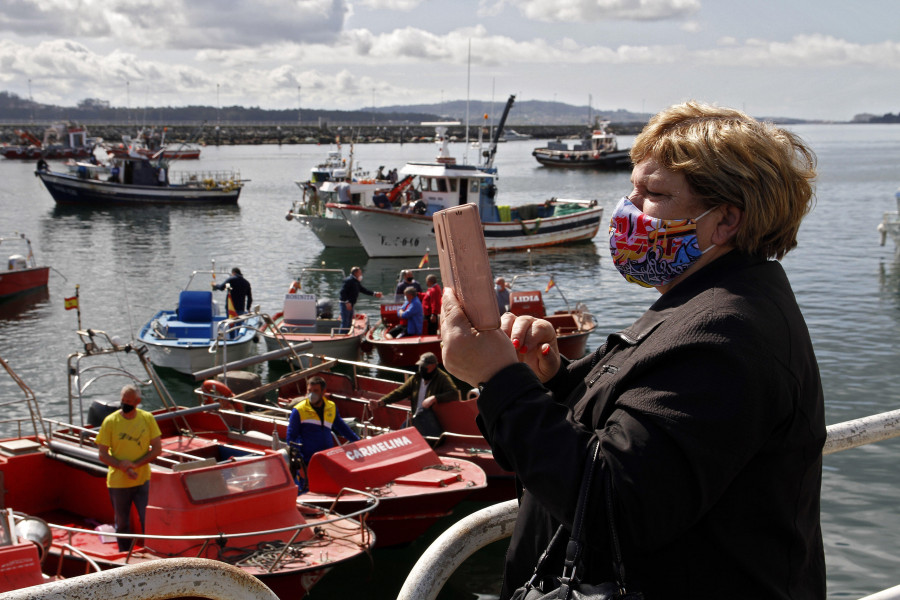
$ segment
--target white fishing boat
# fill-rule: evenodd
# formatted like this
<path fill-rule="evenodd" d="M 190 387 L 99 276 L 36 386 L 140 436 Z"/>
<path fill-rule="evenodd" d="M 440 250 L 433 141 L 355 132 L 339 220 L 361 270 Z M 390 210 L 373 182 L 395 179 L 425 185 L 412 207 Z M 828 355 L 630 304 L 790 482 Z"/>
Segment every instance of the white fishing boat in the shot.
<path fill-rule="evenodd" d="M 325 247 L 360 247 L 360 242 L 356 234 L 340 213 L 327 205 L 332 204 L 348 204 L 373 208 L 388 208 L 399 204 L 403 191 L 412 183 L 412 176 L 395 183 L 388 180 L 374 178 L 353 163 L 352 145 L 349 163 L 342 156 L 340 150 L 329 151 L 325 161 L 312 168 L 309 181 L 294 181 L 303 191 L 301 198 L 294 200 L 285 218 L 309 227 Z"/>
<path fill-rule="evenodd" d="M 342 269 L 304 268 L 297 280 L 293 282 L 284 298 L 282 310 L 274 314 L 261 331 L 268 351 L 276 350 L 301 342 L 311 342 L 312 346 L 309 352 L 315 355 L 325 355 L 339 359 L 356 360 L 360 357 L 362 340 L 369 328 L 369 316 L 363 313 L 355 313 L 350 328 L 343 329 L 339 313 L 335 314 L 332 307 L 338 305 L 336 292 L 332 301 L 308 291 L 310 276 L 331 274 L 337 282 L 338 289 L 346 276 Z M 303 357 L 288 358 L 304 366 L 308 366 L 308 360 L 304 361 Z"/>
<path fill-rule="evenodd" d="M 439 148 L 438 158 L 432 163 L 409 163 L 399 171 L 402 176 L 416 176 L 415 193 L 418 198 L 400 209 L 383 209 L 360 205 L 326 204 L 327 208 L 342 216 L 352 227 L 369 257 L 400 257 L 421 255 L 426 249 L 435 247 L 432 215 L 439 210 L 466 203 L 475 203 L 478 207 L 488 251 L 516 250 L 588 241 L 599 231 L 603 209 L 593 200 L 550 198 L 543 202 L 516 206 L 505 206 L 496 204 L 497 184 L 497 171 L 493 164 L 497 141 L 514 100 L 512 95 L 508 101 L 490 149 L 480 154 L 481 163 L 477 165 L 458 164 L 448 153 L 447 123 L 430 123 L 436 126 L 436 142 Z"/>

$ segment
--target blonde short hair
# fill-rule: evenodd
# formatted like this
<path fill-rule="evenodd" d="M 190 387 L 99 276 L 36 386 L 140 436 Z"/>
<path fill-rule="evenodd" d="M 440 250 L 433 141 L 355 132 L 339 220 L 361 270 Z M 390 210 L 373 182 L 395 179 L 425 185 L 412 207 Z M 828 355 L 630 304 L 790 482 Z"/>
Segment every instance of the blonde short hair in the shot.
<path fill-rule="evenodd" d="M 801 221 L 811 208 L 814 198 L 812 183 L 816 175 L 816 156 L 799 137 L 770 123 L 760 122 L 739 111 L 691 101 L 665 109 L 653 117 L 636 139 L 631 150 L 632 161 L 637 164 L 651 157 L 669 171 L 682 173 L 691 189 L 708 208 L 730 203 L 743 211 L 743 219 L 733 242 L 737 250 L 747 254 L 779 259 L 798 244 L 796 238 Z"/>

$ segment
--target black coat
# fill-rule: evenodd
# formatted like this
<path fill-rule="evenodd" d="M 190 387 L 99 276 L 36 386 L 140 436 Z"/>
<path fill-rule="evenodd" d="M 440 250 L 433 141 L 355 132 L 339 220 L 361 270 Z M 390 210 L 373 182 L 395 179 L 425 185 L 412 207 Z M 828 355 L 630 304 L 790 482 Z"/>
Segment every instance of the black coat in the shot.
<path fill-rule="evenodd" d="M 644 590 L 647 599 L 821 599 L 825 597 L 825 568 L 819 516 L 822 447 L 825 439 L 824 404 L 819 373 L 808 332 L 781 264 L 730 253 L 699 270 L 666 293 L 629 328 L 609 336 L 606 344 L 586 358 L 565 365 L 544 387 L 524 364 L 507 367 L 487 383 L 479 400 L 480 424 L 500 465 L 515 472 L 525 489 L 508 555 L 502 599 L 528 579 L 558 522 L 571 523 L 587 447 L 593 437 L 600 439 L 603 472 L 594 478 L 593 501 L 586 520 L 589 542 L 582 573 L 590 583 L 611 579 L 608 524 L 604 500 L 607 470 L 611 474 L 627 578 Z M 561 547 L 546 574 L 561 574 Z"/>

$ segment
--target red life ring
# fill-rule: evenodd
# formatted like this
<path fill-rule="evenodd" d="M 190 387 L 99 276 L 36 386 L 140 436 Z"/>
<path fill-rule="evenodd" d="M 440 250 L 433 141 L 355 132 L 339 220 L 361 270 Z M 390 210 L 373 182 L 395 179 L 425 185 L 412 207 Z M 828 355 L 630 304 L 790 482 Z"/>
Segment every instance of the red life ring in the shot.
<path fill-rule="evenodd" d="M 221 408 L 232 410 L 237 410 L 243 412 L 243 404 L 236 405 L 226 398 L 231 398 L 235 395 L 226 384 L 213 379 L 204 381 L 201 387 L 203 394 L 203 404 L 209 404 L 219 402 Z"/>
<path fill-rule="evenodd" d="M 300 288 L 297 280 L 293 280 L 290 287 L 288 292 L 289 294 L 293 294 L 298 292 Z"/>

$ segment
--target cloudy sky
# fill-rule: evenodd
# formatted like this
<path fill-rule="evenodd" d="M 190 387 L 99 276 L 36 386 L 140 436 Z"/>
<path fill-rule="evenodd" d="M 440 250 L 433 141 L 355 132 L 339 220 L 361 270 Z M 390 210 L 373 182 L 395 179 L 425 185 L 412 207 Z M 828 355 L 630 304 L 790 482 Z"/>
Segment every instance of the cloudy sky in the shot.
<path fill-rule="evenodd" d="M 72 106 L 84 98 L 102 98 L 117 106 L 241 105 L 268 108 L 358 108 L 462 99 L 503 100 L 512 92 L 520 100 L 555 100 L 598 108 L 652 112 L 689 97 L 741 108 L 754 115 L 846 120 L 863 111 L 878 114 L 900 111 L 900 2 L 893 0 L 412 0 L 1 0 L 0 5 L 0 89 L 29 96 L 40 102 Z"/>

